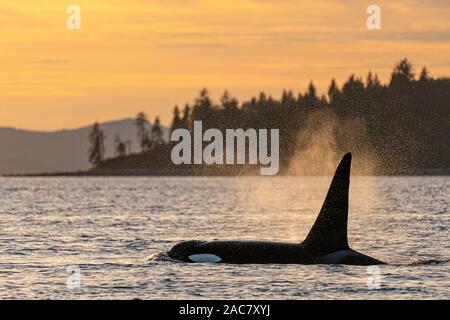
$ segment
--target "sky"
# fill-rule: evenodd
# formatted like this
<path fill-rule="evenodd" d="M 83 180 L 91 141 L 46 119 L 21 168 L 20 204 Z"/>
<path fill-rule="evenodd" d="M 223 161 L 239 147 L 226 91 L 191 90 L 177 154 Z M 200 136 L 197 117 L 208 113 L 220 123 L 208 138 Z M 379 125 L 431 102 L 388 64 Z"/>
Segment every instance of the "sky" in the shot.
<path fill-rule="evenodd" d="M 364 78 L 369 70 L 378 74 L 383 83 L 387 81 L 394 63 L 407 56 L 419 70 L 426 65 L 433 77 L 450 76 L 450 0 L 419 1 L 415 0 L 380 1 L 326 0 L 305 1 L 297 0 L 116 0 L 0 0 L 0 126 L 46 131 L 83 126 L 94 122 L 133 117 L 140 111 L 145 111 L 151 122 L 159 114 L 164 125 L 170 124 L 174 105 L 192 103 L 202 87 L 208 87 L 213 98 L 218 99 L 226 88 L 242 102 L 264 91 L 279 99 L 283 88 L 292 89 L 295 93 L 305 91 L 310 81 L 316 85 L 320 93 L 324 93 L 333 76 L 341 85 L 351 73 Z M 377 4 L 381 9 L 381 30 L 368 30 L 366 23 L 368 17 L 367 6 Z M 65 24 L 70 15 L 65 12 L 71 4 L 77 4 L 81 11 L 81 30 L 69 30 Z"/>

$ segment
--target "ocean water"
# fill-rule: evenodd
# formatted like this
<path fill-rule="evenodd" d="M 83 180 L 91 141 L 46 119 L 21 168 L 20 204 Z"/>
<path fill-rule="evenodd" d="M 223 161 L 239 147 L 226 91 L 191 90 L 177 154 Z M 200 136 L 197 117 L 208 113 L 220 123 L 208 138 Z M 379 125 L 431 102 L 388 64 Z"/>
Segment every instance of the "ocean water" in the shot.
<path fill-rule="evenodd" d="M 326 193 L 331 178 L 303 177 L 119 177 L 0 178 L 0 299 L 7 299 L 308 299 L 450 299 L 450 293 L 450 177 L 352 177 L 350 195 L 349 242 L 354 249 L 390 263 L 377 269 L 357 266 L 319 265 L 312 266 L 292 265 L 241 265 L 181 263 L 155 258 L 181 240 L 249 239 L 299 242 L 303 240 L 316 217 Z"/>

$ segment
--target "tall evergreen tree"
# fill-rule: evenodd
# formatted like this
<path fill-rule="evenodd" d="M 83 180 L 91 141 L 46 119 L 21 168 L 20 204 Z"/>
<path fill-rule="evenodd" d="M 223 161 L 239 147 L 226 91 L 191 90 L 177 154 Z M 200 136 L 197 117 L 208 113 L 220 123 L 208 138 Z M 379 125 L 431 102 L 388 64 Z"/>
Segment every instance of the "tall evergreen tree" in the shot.
<path fill-rule="evenodd" d="M 340 94 L 340 91 L 338 87 L 334 78 L 333 78 L 330 84 L 328 91 L 328 95 L 330 103 L 334 103 Z"/>
<path fill-rule="evenodd" d="M 156 118 L 152 127 L 151 132 L 150 140 L 151 148 L 153 149 L 161 146 L 164 144 L 164 140 L 162 134 L 162 129 L 160 123 L 159 117 L 156 117 Z"/>
<path fill-rule="evenodd" d="M 208 90 L 205 88 L 200 91 L 199 97 L 197 98 L 193 107 L 192 116 L 192 121 L 198 120 L 203 122 L 203 128 L 209 128 L 211 124 L 210 123 L 212 119 L 213 105 L 211 98 L 210 99 Z"/>
<path fill-rule="evenodd" d="M 236 98 L 231 97 L 227 89 L 225 91 L 220 100 L 222 108 L 228 113 L 231 113 L 229 114 L 236 112 L 238 109 L 238 102 Z"/>
<path fill-rule="evenodd" d="M 230 128 L 235 128 L 237 125 L 238 118 L 239 116 L 238 101 L 230 95 L 228 91 L 226 90 L 222 96 L 220 100 L 223 113 L 222 127 L 223 129 Z"/>
<path fill-rule="evenodd" d="M 90 146 L 88 154 L 89 158 L 89 161 L 92 165 L 97 166 L 101 164 L 104 159 L 105 152 L 104 141 L 105 137 L 103 132 L 100 128 L 99 124 L 96 121 L 93 126 L 89 135 Z"/>
<path fill-rule="evenodd" d="M 296 101 L 294 97 L 293 92 L 290 90 L 283 90 L 281 101 L 281 106 L 287 108 L 292 107 L 296 105 Z"/>
<path fill-rule="evenodd" d="M 425 82 L 430 80 L 429 74 L 427 68 L 425 67 L 423 67 L 420 74 L 419 79 L 420 82 Z"/>
<path fill-rule="evenodd" d="M 171 132 L 172 132 L 177 129 L 182 128 L 183 128 L 183 125 L 182 120 L 180 116 L 180 111 L 177 105 L 174 107 L 173 118 L 171 128 Z"/>
<path fill-rule="evenodd" d="M 186 104 L 184 109 L 183 111 L 183 115 L 181 120 L 182 128 L 188 129 L 188 130 L 190 129 L 191 117 L 191 110 L 189 104 Z"/>
<path fill-rule="evenodd" d="M 149 131 L 148 133 L 147 126 L 148 122 L 147 117 L 143 112 L 139 112 L 137 116 L 136 115 L 135 123 L 137 130 L 137 134 L 138 142 L 141 148 L 141 152 L 144 152 L 149 150 L 150 146 Z"/>
<path fill-rule="evenodd" d="M 319 104 L 319 99 L 317 96 L 317 91 L 312 81 L 311 81 L 308 87 L 308 89 L 303 98 L 303 103 L 309 108 L 317 108 Z"/>
<path fill-rule="evenodd" d="M 368 76 L 367 74 L 366 84 L 366 88 L 368 89 L 372 89 L 375 85 L 373 77 L 372 72 L 369 71 Z"/>

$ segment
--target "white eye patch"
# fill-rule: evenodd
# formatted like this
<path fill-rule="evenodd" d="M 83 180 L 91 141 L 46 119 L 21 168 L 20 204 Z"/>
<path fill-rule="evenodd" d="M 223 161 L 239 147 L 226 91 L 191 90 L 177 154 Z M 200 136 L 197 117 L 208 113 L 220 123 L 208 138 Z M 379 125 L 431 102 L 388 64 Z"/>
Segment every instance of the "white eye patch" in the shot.
<path fill-rule="evenodd" d="M 222 260 L 219 256 L 212 254 L 193 254 L 195 255 L 191 255 L 188 257 L 192 262 L 201 263 L 217 263 L 221 261 Z"/>

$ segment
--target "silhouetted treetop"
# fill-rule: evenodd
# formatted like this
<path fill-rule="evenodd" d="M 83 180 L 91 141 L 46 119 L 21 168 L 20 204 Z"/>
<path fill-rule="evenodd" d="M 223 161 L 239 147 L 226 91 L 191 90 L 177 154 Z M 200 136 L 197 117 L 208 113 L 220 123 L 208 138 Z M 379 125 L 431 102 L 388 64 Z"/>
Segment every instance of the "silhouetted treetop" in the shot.
<path fill-rule="evenodd" d="M 403 59 L 395 66 L 393 71 L 391 75 L 391 79 L 390 86 L 399 86 L 404 85 L 414 80 L 414 69 L 412 64 L 405 58 L 406 59 Z"/>

